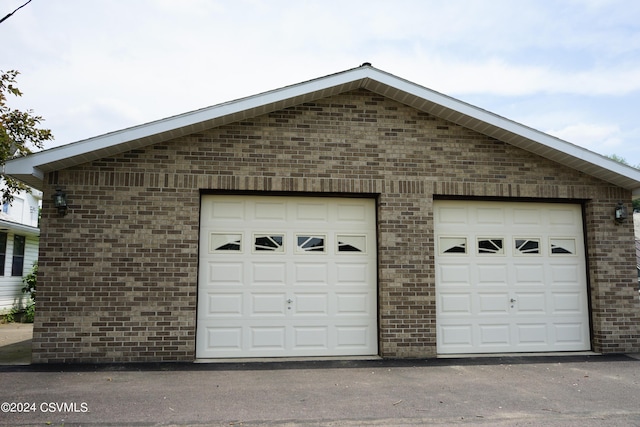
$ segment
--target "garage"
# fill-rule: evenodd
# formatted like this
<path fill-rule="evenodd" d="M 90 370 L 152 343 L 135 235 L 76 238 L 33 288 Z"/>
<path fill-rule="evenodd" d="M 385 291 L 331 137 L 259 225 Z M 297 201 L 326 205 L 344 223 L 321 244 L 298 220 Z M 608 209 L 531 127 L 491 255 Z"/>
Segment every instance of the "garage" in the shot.
<path fill-rule="evenodd" d="M 377 297 L 375 200 L 365 198 L 223 195 L 202 195 L 201 212 L 196 355 L 197 359 L 224 358 L 377 355 Z"/>
<path fill-rule="evenodd" d="M 46 284 L 39 289 L 32 350 L 34 363 L 140 363 L 240 360 L 281 357 L 368 356 L 408 359 L 457 354 L 586 351 L 607 354 L 640 352 L 640 305 L 630 201 L 640 194 L 640 171 L 366 64 L 355 68 L 102 135 L 7 161 L 4 174 L 43 191 L 38 280 Z M 55 206 L 54 200 L 66 200 L 66 206 Z"/>
<path fill-rule="evenodd" d="M 590 338 L 586 267 L 583 232 L 582 209 L 580 204 L 445 200 L 434 200 L 436 255 L 437 354 L 455 354 L 577 351 L 590 350 Z"/>

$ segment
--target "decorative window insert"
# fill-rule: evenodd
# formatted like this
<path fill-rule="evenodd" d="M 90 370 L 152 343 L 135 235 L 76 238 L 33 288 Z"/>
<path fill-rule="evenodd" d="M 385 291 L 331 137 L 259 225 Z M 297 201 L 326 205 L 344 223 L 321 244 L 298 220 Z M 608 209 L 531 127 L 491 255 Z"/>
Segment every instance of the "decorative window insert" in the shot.
<path fill-rule="evenodd" d="M 504 254 L 504 242 L 503 238 L 479 238 L 477 242 L 478 248 L 478 254 L 495 254 L 497 255 Z"/>
<path fill-rule="evenodd" d="M 284 253 L 285 249 L 284 244 L 284 235 L 280 234 L 254 234 L 254 246 L 253 248 L 255 252 L 265 252 Z"/>
<path fill-rule="evenodd" d="M 525 255 L 540 254 L 540 239 L 536 238 L 516 238 L 514 242 L 515 248 L 515 253 L 521 255 Z"/>
<path fill-rule="evenodd" d="M 467 239 L 464 237 L 439 237 L 439 248 L 440 254 L 467 254 Z"/>
<path fill-rule="evenodd" d="M 362 235 L 337 235 L 337 253 L 366 253 L 366 236 Z"/>
<path fill-rule="evenodd" d="M 297 251 L 302 252 L 325 252 L 326 245 L 325 244 L 326 240 L 326 236 L 322 235 L 317 235 L 301 234 L 296 236 Z"/>
<path fill-rule="evenodd" d="M 210 252 L 242 252 L 242 234 L 231 234 L 215 233 L 211 233 L 210 238 Z"/>
<path fill-rule="evenodd" d="M 551 254 L 554 255 L 576 255 L 576 243 L 575 239 L 567 238 L 550 238 Z"/>

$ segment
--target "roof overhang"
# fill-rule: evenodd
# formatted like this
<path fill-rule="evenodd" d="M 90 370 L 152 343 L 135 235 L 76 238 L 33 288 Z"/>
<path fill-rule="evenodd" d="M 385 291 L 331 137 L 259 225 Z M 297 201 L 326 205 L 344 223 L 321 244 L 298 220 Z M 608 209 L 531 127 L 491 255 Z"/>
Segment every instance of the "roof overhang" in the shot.
<path fill-rule="evenodd" d="M 324 77 L 252 96 L 125 129 L 14 159 L 6 162 L 3 173 L 41 190 L 45 173 L 59 170 L 216 127 L 360 88 L 366 89 L 412 107 L 494 138 L 628 190 L 632 191 L 634 195 L 640 195 L 640 171 L 578 146 L 403 79 L 367 65 Z"/>
<path fill-rule="evenodd" d="M 40 236 L 40 232 L 39 228 L 4 220 L 0 220 L 0 232 L 5 232 L 10 231 L 21 234 L 36 237 Z"/>

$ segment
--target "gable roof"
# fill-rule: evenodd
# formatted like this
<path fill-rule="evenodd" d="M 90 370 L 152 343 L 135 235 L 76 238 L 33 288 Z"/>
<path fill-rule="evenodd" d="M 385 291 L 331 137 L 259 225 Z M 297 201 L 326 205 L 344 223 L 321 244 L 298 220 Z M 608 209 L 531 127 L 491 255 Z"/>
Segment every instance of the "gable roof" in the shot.
<path fill-rule="evenodd" d="M 360 67 L 252 96 L 113 132 L 7 161 L 3 173 L 18 179 L 33 187 L 42 189 L 44 173 L 66 168 L 208 129 L 360 88 L 366 89 L 380 95 L 510 144 L 566 166 L 632 191 L 636 195 L 640 195 L 640 171 L 570 143 L 416 84 L 375 68 L 366 62 Z"/>

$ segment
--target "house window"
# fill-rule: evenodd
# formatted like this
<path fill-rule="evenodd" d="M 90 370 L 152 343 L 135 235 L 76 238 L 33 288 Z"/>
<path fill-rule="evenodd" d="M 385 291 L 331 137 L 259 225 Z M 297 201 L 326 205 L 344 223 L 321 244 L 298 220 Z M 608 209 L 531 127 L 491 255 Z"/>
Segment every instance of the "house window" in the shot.
<path fill-rule="evenodd" d="M 23 274 L 24 259 L 26 238 L 23 236 L 15 235 L 14 238 L 13 254 L 12 269 L 12 276 L 22 276 Z"/>
<path fill-rule="evenodd" d="M 4 269 L 6 258 L 7 235 L 7 234 L 8 233 L 0 233 L 0 276 L 4 276 Z"/>

